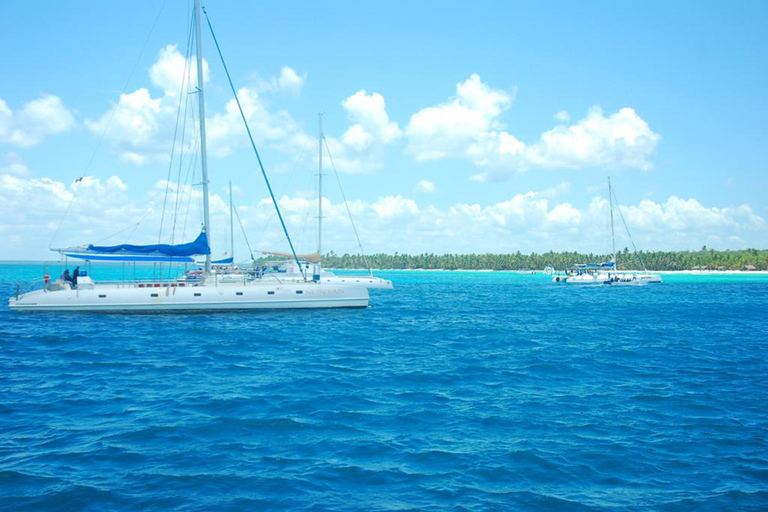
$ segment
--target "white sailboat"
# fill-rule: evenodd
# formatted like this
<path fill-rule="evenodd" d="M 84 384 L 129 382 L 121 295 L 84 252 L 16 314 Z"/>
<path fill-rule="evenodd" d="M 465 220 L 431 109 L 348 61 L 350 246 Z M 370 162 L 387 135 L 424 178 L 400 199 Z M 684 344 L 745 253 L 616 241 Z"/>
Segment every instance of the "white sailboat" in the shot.
<path fill-rule="evenodd" d="M 608 176 L 609 206 L 610 216 L 612 256 L 611 261 L 598 264 L 589 263 L 575 265 L 563 274 L 555 273 L 552 279 L 553 282 L 558 283 L 577 285 L 601 285 L 624 286 L 642 286 L 652 283 L 662 283 L 661 275 L 651 273 L 646 269 L 635 247 L 627 226 L 617 202 L 616 206 L 618 210 L 626 231 L 634 248 L 637 259 L 643 267 L 643 271 L 618 271 L 617 266 L 614 221 L 614 209 L 613 202 L 615 197 L 610 178 Z"/>
<path fill-rule="evenodd" d="M 368 289 L 394 289 L 391 281 L 374 276 L 371 268 L 369 267 L 367 276 L 347 274 L 337 275 L 323 267 L 322 263 L 323 223 L 323 147 L 325 140 L 323 129 L 323 114 L 319 113 L 318 152 L 318 163 L 317 248 L 316 252 L 311 254 L 299 255 L 299 261 L 295 263 L 290 254 L 278 252 L 263 252 L 268 256 L 272 256 L 286 259 L 279 267 L 277 274 L 268 272 L 264 274 L 265 279 L 270 277 L 286 280 L 299 281 L 303 279 L 303 274 L 309 272 L 320 282 L 341 284 L 364 287 Z M 354 224 L 350 214 L 350 221 Z"/>
<path fill-rule="evenodd" d="M 317 274 L 309 275 L 303 267 L 295 251 L 251 135 L 245 116 L 241 113 L 250 140 L 288 242 L 301 279 L 219 279 L 224 276 L 213 271 L 209 244 L 210 224 L 202 58 L 201 9 L 199 0 L 194 0 L 194 25 L 196 48 L 198 101 L 203 202 L 203 230 L 196 240 L 190 243 L 177 245 L 158 244 L 148 245 L 86 246 L 61 250 L 62 254 L 88 261 L 166 262 L 170 263 L 193 262 L 196 255 L 205 255 L 204 271 L 179 279 L 154 279 L 113 282 L 95 281 L 89 275 L 46 282 L 44 288 L 26 293 L 18 293 L 9 300 L 9 308 L 19 311 L 94 311 L 109 312 L 194 311 L 311 308 L 367 307 L 369 303 L 368 289 L 363 286 L 353 286 L 349 283 L 324 280 Z M 224 68 L 239 107 L 239 99 L 222 57 Z M 215 36 L 211 28 L 214 41 L 221 55 Z"/>

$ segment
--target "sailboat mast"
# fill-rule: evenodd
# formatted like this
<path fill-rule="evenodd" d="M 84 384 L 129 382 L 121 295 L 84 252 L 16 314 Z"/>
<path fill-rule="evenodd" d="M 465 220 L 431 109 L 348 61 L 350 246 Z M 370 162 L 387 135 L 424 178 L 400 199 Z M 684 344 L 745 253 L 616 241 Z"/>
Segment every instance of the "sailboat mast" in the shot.
<path fill-rule="evenodd" d="M 322 258 L 322 221 L 323 217 L 322 213 L 323 191 L 323 114 L 319 112 L 319 131 L 318 142 L 319 140 L 318 149 L 318 198 L 318 247 L 317 251 L 320 258 Z"/>
<path fill-rule="evenodd" d="M 201 20 L 201 13 L 200 0 L 194 0 L 195 27 L 197 72 L 197 89 L 199 104 L 200 149 L 201 155 L 203 196 L 204 222 L 204 230 L 208 239 L 209 247 L 211 242 L 210 229 L 209 196 L 209 188 L 207 162 L 206 131 L 205 130 L 205 114 L 203 80 Z M 211 269 L 211 257 L 210 250 L 205 259 L 205 269 L 206 273 L 210 273 Z"/>
<path fill-rule="evenodd" d="M 614 270 L 618 270 L 616 259 L 615 235 L 614 228 L 613 202 L 613 197 L 610 177 L 608 177 L 608 184 L 609 198 L 610 212 L 611 232 L 612 252 L 612 256 L 614 263 Z"/>
<path fill-rule="evenodd" d="M 234 265 L 234 225 L 233 221 L 234 217 L 233 202 L 232 187 L 232 183 L 230 180 L 229 185 L 230 212 L 230 244 L 231 242 L 230 257 L 232 258 L 232 262 Z"/>

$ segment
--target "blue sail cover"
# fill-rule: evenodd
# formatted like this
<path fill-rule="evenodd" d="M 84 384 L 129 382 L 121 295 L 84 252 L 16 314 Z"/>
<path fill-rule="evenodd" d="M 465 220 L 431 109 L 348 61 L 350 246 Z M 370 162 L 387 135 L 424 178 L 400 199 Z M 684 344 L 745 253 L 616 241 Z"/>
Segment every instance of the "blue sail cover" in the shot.
<path fill-rule="evenodd" d="M 230 257 L 221 259 L 213 261 L 212 260 L 212 264 L 232 264 L 233 262 L 233 257 Z"/>
<path fill-rule="evenodd" d="M 75 252 L 69 253 L 63 252 L 64 256 L 90 261 L 119 262 L 157 262 L 180 263 L 193 263 L 196 261 L 191 257 L 179 257 L 151 255 L 146 256 L 117 254 L 94 254 L 87 252 L 83 252 L 79 253 Z"/>
<path fill-rule="evenodd" d="M 111 254 L 156 255 L 175 257 L 186 257 L 194 255 L 205 255 L 210 254 L 210 249 L 206 233 L 202 231 L 199 236 L 192 242 L 183 244 L 173 245 L 166 244 L 140 245 L 123 244 L 114 246 L 99 246 L 89 245 L 86 252 L 91 253 Z"/>
<path fill-rule="evenodd" d="M 599 264 L 595 263 L 577 264 L 574 265 L 574 268 L 587 269 L 608 268 L 612 268 L 616 266 L 614 261 L 609 262 L 604 262 Z"/>

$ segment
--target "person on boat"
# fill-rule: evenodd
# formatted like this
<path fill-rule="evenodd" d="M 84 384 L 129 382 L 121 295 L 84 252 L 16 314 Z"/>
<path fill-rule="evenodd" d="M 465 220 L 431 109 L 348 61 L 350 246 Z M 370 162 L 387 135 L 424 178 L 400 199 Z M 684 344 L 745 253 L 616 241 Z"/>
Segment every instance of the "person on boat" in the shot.
<path fill-rule="evenodd" d="M 77 281 L 80 274 L 79 267 L 78 265 L 74 270 L 72 276 L 72 283 L 74 288 L 78 287 L 77 286 Z"/>
<path fill-rule="evenodd" d="M 62 280 L 65 282 L 72 282 L 72 277 L 71 277 L 68 269 L 65 269 L 65 270 L 62 276 Z"/>

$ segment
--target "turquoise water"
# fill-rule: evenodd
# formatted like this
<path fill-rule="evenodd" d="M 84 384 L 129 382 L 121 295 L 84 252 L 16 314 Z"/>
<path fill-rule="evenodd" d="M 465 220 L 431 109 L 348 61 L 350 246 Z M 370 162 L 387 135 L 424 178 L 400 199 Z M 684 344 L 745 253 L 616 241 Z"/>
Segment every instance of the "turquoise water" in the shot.
<path fill-rule="evenodd" d="M 544 276 L 503 273 L 421 272 L 379 272 L 395 282 L 396 291 L 372 291 L 371 309 L 357 310 L 158 315 L 18 314 L 0 306 L 0 510 L 445 510 L 768 510 L 768 276 L 665 276 L 665 284 L 636 288 L 570 288 L 554 285 Z M 11 296 L 17 280 L 42 276 L 42 267 L 0 265 L 0 296 Z"/>

